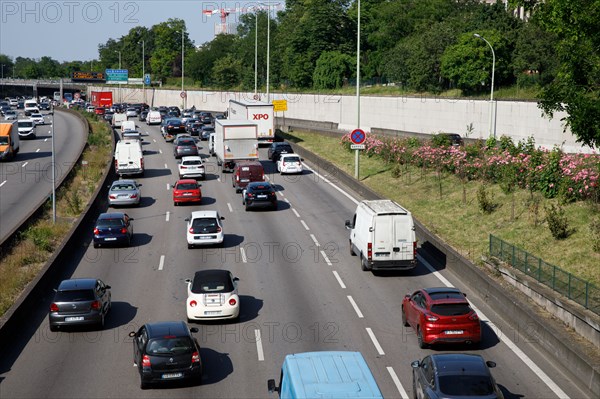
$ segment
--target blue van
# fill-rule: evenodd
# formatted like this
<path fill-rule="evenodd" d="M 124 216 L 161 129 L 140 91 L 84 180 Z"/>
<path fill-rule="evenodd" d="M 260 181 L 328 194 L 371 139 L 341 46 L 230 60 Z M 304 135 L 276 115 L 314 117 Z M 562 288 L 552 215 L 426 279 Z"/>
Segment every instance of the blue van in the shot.
<path fill-rule="evenodd" d="M 324 351 L 322 352 L 311 352 L 287 355 L 282 366 L 280 385 L 276 386 L 274 379 L 268 380 L 269 393 L 278 392 L 281 399 L 336 398 L 360 398 L 383 399 L 381 392 L 365 360 L 360 352 L 338 351 Z"/>

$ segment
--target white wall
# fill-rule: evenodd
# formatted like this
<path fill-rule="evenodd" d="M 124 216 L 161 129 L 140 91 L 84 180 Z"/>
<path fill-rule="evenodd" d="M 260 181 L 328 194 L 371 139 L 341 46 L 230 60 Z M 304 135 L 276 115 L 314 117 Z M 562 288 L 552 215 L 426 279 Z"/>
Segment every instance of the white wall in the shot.
<path fill-rule="evenodd" d="M 360 107 L 360 127 L 368 132 L 372 127 L 430 134 L 440 132 L 452 132 L 467 136 L 467 127 L 472 124 L 473 130 L 468 136 L 472 138 L 488 138 L 490 128 L 490 101 L 423 97 L 397 97 L 361 96 Z M 537 145 L 549 148 L 558 145 L 568 152 L 591 152 L 592 150 L 579 144 L 569 130 L 563 133 L 563 126 L 560 120 L 567 114 L 557 113 L 552 120 L 545 118 L 535 102 L 513 101 L 497 101 L 496 106 L 496 137 L 503 135 L 511 136 L 515 142 L 533 136 Z M 272 94 L 271 99 L 285 99 L 288 103 L 288 110 L 284 115 L 289 118 L 332 122 L 337 123 L 340 129 L 349 131 L 357 127 L 357 109 L 356 96 L 302 94 L 286 93 L 288 94 Z M 252 100 L 253 93 L 194 91 L 188 91 L 186 106 L 215 111 L 226 111 L 229 98 Z M 146 102 L 154 106 L 163 105 L 183 105 L 179 90 L 146 89 Z M 143 90 L 139 89 L 122 88 L 122 98 L 117 95 L 118 88 L 112 88 L 116 97 L 128 102 L 140 102 L 144 100 Z M 87 90 L 111 90 L 98 87 Z"/>

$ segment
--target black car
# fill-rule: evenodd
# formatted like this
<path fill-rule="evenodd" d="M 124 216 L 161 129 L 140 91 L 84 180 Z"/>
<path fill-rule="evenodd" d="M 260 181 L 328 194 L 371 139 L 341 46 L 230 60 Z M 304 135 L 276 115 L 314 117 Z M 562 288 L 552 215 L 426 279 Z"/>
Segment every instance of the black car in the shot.
<path fill-rule="evenodd" d="M 189 124 L 187 125 L 187 129 L 188 133 L 192 136 L 200 136 L 200 134 L 202 130 L 203 124 L 199 122 L 194 122 L 196 123 Z"/>
<path fill-rule="evenodd" d="M 51 107 L 49 102 L 47 102 L 43 101 L 45 102 L 40 102 L 38 105 L 39 110 L 50 110 Z"/>
<path fill-rule="evenodd" d="M 186 133 L 186 127 L 184 123 L 179 119 L 175 118 L 171 118 L 171 119 L 166 120 L 166 124 L 164 129 L 167 134 L 174 135 L 180 133 Z"/>
<path fill-rule="evenodd" d="M 104 120 L 111 122 L 112 122 L 112 118 L 114 114 L 114 112 L 112 111 L 106 110 L 103 116 Z"/>
<path fill-rule="evenodd" d="M 140 374 L 140 389 L 147 389 L 153 383 L 161 383 L 170 381 L 187 380 L 200 384 L 202 375 L 202 362 L 200 356 L 200 347 L 197 340 L 190 334 L 198 332 L 197 328 L 189 328 L 184 321 L 170 321 L 164 322 L 146 323 L 137 332 L 133 331 L 128 334 L 133 338 L 134 363 Z"/>
<path fill-rule="evenodd" d="M 420 361 L 413 361 L 411 365 L 413 370 L 413 396 L 420 398 L 464 398 L 468 397 L 473 399 L 482 398 L 490 399 L 503 398 L 503 394 L 497 385 L 489 369 L 497 365 L 493 362 L 484 360 L 480 355 L 468 354 L 450 353 L 452 354 L 435 354 L 427 356 Z"/>
<path fill-rule="evenodd" d="M 211 116 L 205 115 L 200 118 L 202 123 L 206 125 L 211 125 L 213 122 L 213 118 Z"/>
<path fill-rule="evenodd" d="M 134 219 L 129 217 L 127 214 L 120 212 L 114 212 L 110 213 L 104 213 L 100 214 L 96 222 L 93 232 L 93 244 L 94 248 L 98 248 L 101 245 L 121 245 L 130 246 L 133 234 L 133 227 L 131 223 Z"/>
<path fill-rule="evenodd" d="M 456 147 L 461 146 L 464 144 L 462 137 L 458 134 L 454 133 L 438 133 L 437 136 L 443 141 L 447 142 L 448 145 Z"/>
<path fill-rule="evenodd" d="M 62 281 L 56 290 L 53 301 L 50 306 L 49 319 L 49 327 L 51 331 L 56 331 L 59 327 L 89 325 L 98 326 L 101 330 L 104 326 L 105 318 L 111 307 L 111 297 L 110 286 L 98 279 L 84 278 L 72 279 Z"/>
<path fill-rule="evenodd" d="M 242 192 L 242 204 L 245 205 L 245 210 L 247 211 L 252 208 L 268 208 L 276 211 L 278 202 L 276 193 L 272 185 L 267 182 L 250 182 Z"/>
<path fill-rule="evenodd" d="M 211 126 L 205 125 L 201 128 L 201 131 L 200 136 L 201 140 L 208 140 L 210 136 L 210 134 L 215 133 L 215 128 Z"/>
<path fill-rule="evenodd" d="M 139 121 L 146 121 L 147 115 L 148 115 L 148 111 L 146 110 L 142 110 L 139 114 L 139 118 L 138 116 Z"/>
<path fill-rule="evenodd" d="M 268 150 L 268 155 L 266 156 L 274 162 L 277 162 L 279 159 L 281 154 L 286 153 L 294 153 L 293 149 L 289 143 L 281 142 L 276 142 L 271 144 Z"/>
<path fill-rule="evenodd" d="M 175 140 L 173 145 L 174 149 L 174 158 L 178 159 L 184 156 L 193 156 L 198 155 L 198 149 L 196 143 L 194 139 L 188 136 L 189 137 L 181 137 Z"/>
<path fill-rule="evenodd" d="M 176 114 L 176 117 L 181 117 L 181 113 L 180 109 L 176 106 L 171 106 L 168 108 L 168 112 L 171 113 L 171 112 Z"/>

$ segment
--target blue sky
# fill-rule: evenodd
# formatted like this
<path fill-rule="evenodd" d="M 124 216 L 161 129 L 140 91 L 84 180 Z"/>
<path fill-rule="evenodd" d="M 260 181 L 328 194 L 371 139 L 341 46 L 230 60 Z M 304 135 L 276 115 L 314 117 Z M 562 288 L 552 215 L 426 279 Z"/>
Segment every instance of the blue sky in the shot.
<path fill-rule="evenodd" d="M 185 19 L 190 38 L 197 46 L 213 39 L 215 23 L 220 23 L 219 15 L 206 16 L 202 14 L 202 9 L 243 8 L 257 4 L 257 1 L 171 1 L 139 0 L 135 1 L 107 0 L 52 0 L 48 1 L 14 0 L 0 0 L 0 53 L 8 55 L 14 59 L 18 56 L 38 59 L 45 55 L 59 61 L 84 60 L 96 59 L 98 55 L 98 45 L 106 42 L 109 38 L 117 39 L 126 34 L 132 27 L 141 26 L 150 27 L 171 18 Z M 240 14 L 232 13 L 228 18 L 229 23 L 236 22 Z"/>

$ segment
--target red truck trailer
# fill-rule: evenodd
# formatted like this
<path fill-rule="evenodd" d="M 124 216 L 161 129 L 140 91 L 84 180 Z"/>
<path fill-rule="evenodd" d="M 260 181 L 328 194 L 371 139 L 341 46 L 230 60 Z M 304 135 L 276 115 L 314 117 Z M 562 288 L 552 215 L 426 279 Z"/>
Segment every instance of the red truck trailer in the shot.
<path fill-rule="evenodd" d="M 93 106 L 100 107 L 112 107 L 113 103 L 113 95 L 111 91 L 103 91 L 99 92 L 97 91 L 91 91 L 91 102 Z"/>

